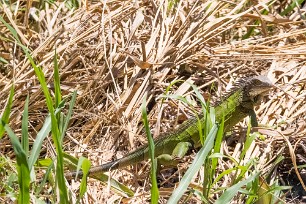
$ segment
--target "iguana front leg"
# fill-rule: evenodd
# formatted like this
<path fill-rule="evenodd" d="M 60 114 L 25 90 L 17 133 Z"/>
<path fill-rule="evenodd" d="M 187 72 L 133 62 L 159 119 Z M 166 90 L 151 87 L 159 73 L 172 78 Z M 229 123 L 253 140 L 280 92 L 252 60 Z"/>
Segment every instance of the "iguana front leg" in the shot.
<path fill-rule="evenodd" d="M 189 142 L 179 142 L 175 147 L 171 155 L 169 154 L 162 154 L 157 157 L 157 165 L 159 169 L 160 167 L 160 165 L 169 166 L 176 166 L 181 159 L 185 156 L 188 151 L 192 146 L 193 145 Z"/>
<path fill-rule="evenodd" d="M 258 127 L 258 121 L 257 120 L 255 111 L 253 109 L 249 112 L 249 116 L 251 120 L 251 126 L 254 127 Z"/>

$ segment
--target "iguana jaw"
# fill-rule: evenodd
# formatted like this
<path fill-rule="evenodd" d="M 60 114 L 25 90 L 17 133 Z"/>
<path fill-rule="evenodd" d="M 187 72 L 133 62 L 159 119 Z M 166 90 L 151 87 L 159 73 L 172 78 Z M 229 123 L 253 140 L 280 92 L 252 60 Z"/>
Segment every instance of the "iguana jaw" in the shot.
<path fill-rule="evenodd" d="M 265 86 L 263 87 L 254 87 L 249 91 L 249 95 L 252 97 L 255 97 L 259 95 L 264 96 L 262 95 L 267 95 L 269 91 L 270 91 L 273 86 Z"/>

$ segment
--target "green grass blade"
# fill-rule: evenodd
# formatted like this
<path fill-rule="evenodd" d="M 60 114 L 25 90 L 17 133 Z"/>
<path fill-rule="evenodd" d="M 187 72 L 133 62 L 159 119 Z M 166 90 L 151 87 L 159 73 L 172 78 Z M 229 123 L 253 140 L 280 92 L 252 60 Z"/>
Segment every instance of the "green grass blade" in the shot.
<path fill-rule="evenodd" d="M 19 39 L 18 36 L 18 35 L 15 29 L 11 26 L 4 20 L 2 16 L 0 16 L 0 20 L 10 31 L 14 37 L 18 42 L 20 44 L 21 44 Z"/>
<path fill-rule="evenodd" d="M 215 203 L 216 204 L 230 203 L 230 202 L 232 199 L 238 192 L 241 188 L 250 182 L 252 182 L 255 178 L 259 176 L 259 172 L 257 173 L 256 173 L 244 180 L 228 188 L 220 197 Z"/>
<path fill-rule="evenodd" d="M 4 125 L 9 123 L 9 118 L 12 105 L 13 101 L 14 91 L 14 86 L 13 84 L 10 90 L 10 94 L 6 105 L 3 113 L 1 117 L 1 121 L 2 121 L 0 124 L 0 139 L 2 138 L 5 131 L 4 129 Z"/>
<path fill-rule="evenodd" d="M 82 170 L 84 174 L 81 181 L 80 190 L 80 195 L 78 199 L 78 204 L 80 201 L 80 200 L 85 194 L 87 190 L 87 175 L 90 169 L 91 165 L 90 161 L 87 159 L 83 157 L 81 164 L 82 162 Z"/>
<path fill-rule="evenodd" d="M 169 86 L 168 85 L 165 91 L 164 95 L 162 99 L 162 104 L 166 96 L 170 90 L 173 85 L 179 82 L 185 82 L 182 80 L 173 80 L 175 81 L 171 82 Z"/>
<path fill-rule="evenodd" d="M 190 183 L 193 177 L 199 170 L 203 163 L 207 157 L 208 154 L 211 150 L 213 148 L 214 140 L 218 130 L 218 125 L 215 124 L 210 131 L 204 143 L 204 145 L 197 154 L 194 160 L 185 174 L 180 182 L 178 186 L 174 191 L 167 203 L 171 204 L 174 203 L 178 203 L 179 200 L 183 195 Z"/>
<path fill-rule="evenodd" d="M 6 64 L 10 63 L 2 57 L 0 57 L 0 62 Z"/>
<path fill-rule="evenodd" d="M 48 116 L 45 121 L 42 127 L 38 133 L 32 147 L 31 152 L 29 159 L 29 167 L 33 167 L 38 158 L 39 157 L 42 144 L 45 138 L 47 137 L 51 130 L 51 118 L 52 117 Z"/>
<path fill-rule="evenodd" d="M 131 189 L 117 181 L 115 179 L 109 178 L 110 177 L 104 174 L 100 174 L 102 175 L 94 175 L 92 176 L 93 178 L 98 180 L 104 183 L 109 183 L 112 189 L 119 194 L 122 194 L 122 196 L 129 197 L 130 197 L 134 196 L 134 192 Z"/>
<path fill-rule="evenodd" d="M 238 183 L 239 182 L 248 175 L 246 174 L 254 165 L 254 160 L 255 160 L 254 158 L 250 158 L 246 164 L 242 165 L 239 166 L 241 171 L 240 172 L 238 176 L 235 176 L 235 178 L 234 183 Z"/>
<path fill-rule="evenodd" d="M 86 158 L 81 156 L 78 160 L 78 162 L 76 172 L 79 172 L 82 166 L 83 166 L 83 162 L 87 159 Z M 87 172 L 83 170 L 83 174 L 84 176 L 83 177 L 87 175 L 88 171 Z M 76 174 L 75 180 L 77 180 L 77 176 Z M 87 165 L 86 168 L 87 170 Z"/>
<path fill-rule="evenodd" d="M 30 185 L 30 171 L 28 165 L 28 161 L 27 156 L 25 152 L 22 147 L 21 143 L 20 143 L 18 138 L 13 132 L 11 128 L 6 124 L 5 127 L 6 132 L 7 132 L 12 144 L 17 160 L 17 164 L 18 178 L 19 188 L 18 203 L 23 204 L 31 203 L 30 202 L 30 193 L 29 189 Z"/>
<path fill-rule="evenodd" d="M 245 142 L 244 143 L 244 147 L 242 151 L 240 156 L 240 160 L 242 160 L 244 157 L 247 151 L 250 147 L 253 142 L 257 136 L 256 134 L 247 134 L 247 137 Z"/>
<path fill-rule="evenodd" d="M 41 149 L 44 139 L 47 137 L 51 130 L 51 117 L 49 114 L 46 119 L 42 127 L 38 133 L 32 147 L 31 152 L 29 159 L 29 167 L 32 168 L 36 162 L 40 154 Z M 56 109 L 55 114 L 59 113 L 64 106 L 66 100 L 64 100 L 58 105 L 60 106 Z"/>
<path fill-rule="evenodd" d="M 28 130 L 28 110 L 29 96 L 27 96 L 24 107 L 24 110 L 22 116 L 22 139 L 21 137 L 22 142 L 22 146 L 24 151 L 25 151 L 26 155 L 30 154 L 29 153 L 29 147 Z M 29 167 L 30 169 L 30 166 Z"/>
<path fill-rule="evenodd" d="M 223 171 L 216 177 L 214 181 L 211 185 L 212 186 L 213 186 L 218 182 L 226 175 L 230 174 L 237 171 L 239 168 L 240 167 L 236 167 L 228 169 L 227 169 Z"/>
<path fill-rule="evenodd" d="M 42 166 L 47 166 L 48 167 L 45 174 L 44 175 L 43 179 L 38 186 L 35 191 L 35 194 L 38 198 L 45 185 L 49 175 L 51 172 L 51 171 L 54 167 L 54 161 L 51 159 L 44 159 L 43 161 L 39 161 L 39 163 L 45 163 L 45 164 L 45 165 L 42 165 Z M 46 165 L 47 164 L 46 163 L 48 164 Z"/>
<path fill-rule="evenodd" d="M 301 5 L 304 1 L 305 0 L 293 0 L 291 4 L 287 7 L 286 6 L 285 10 L 280 13 L 281 16 L 285 16 L 286 15 L 297 7 Z"/>
<path fill-rule="evenodd" d="M 109 182 L 110 185 L 112 189 L 113 190 L 119 194 L 120 194 L 125 197 L 130 197 L 134 196 L 134 192 L 131 189 L 117 181 L 104 174 L 99 174 L 101 175 L 95 175 L 92 177 L 100 181 L 105 184 Z M 64 157 L 68 164 L 69 161 L 71 166 L 72 165 L 75 170 L 78 163 L 78 159 L 68 154 L 64 153 Z"/>
<path fill-rule="evenodd" d="M 203 117 L 205 117 L 205 121 L 207 122 L 208 120 L 210 121 L 208 117 L 208 113 L 207 108 L 208 110 L 208 105 L 205 101 L 204 97 L 200 93 L 198 89 L 194 84 L 188 83 L 193 89 L 195 93 L 201 104 L 202 108 Z M 202 124 L 198 117 L 198 123 L 199 135 L 202 146 L 204 144 L 205 136 L 208 133 L 206 129 L 208 129 L 211 127 L 206 126 L 204 133 L 203 131 Z"/>
<path fill-rule="evenodd" d="M 206 183 L 204 189 L 208 189 L 203 191 L 207 193 L 205 195 L 207 199 L 209 197 L 209 193 L 211 189 L 213 181 L 214 175 L 216 174 L 216 170 L 218 165 L 218 159 L 217 157 L 213 158 L 209 157 L 211 158 L 211 164 L 206 170 L 208 173 L 209 171 L 209 182 Z M 215 154 L 220 153 L 221 145 L 223 139 L 224 131 L 224 117 L 223 117 L 218 130 L 215 142 L 214 147 L 213 149 Z"/>
<path fill-rule="evenodd" d="M 56 49 L 55 48 L 54 61 L 54 81 L 55 97 L 55 107 L 57 107 L 62 99 L 61 91 L 60 86 L 60 84 L 59 69 L 58 65 Z"/>
<path fill-rule="evenodd" d="M 155 147 L 154 143 L 149 126 L 147 118 L 146 105 L 146 98 L 145 96 L 142 105 L 142 116 L 145 129 L 148 140 L 149 149 L 149 153 L 151 161 L 151 173 L 150 171 L 151 177 L 152 186 L 151 189 L 151 203 L 156 204 L 158 203 L 159 193 L 157 184 L 156 171 L 157 167 L 157 163 L 155 157 Z"/>
<path fill-rule="evenodd" d="M 75 90 L 72 95 L 72 98 L 71 98 L 68 112 L 64 122 L 64 125 L 62 131 L 61 140 L 63 140 L 65 133 L 68 127 L 68 125 L 72 115 L 74 105 L 76 100 L 77 93 Z"/>
<path fill-rule="evenodd" d="M 224 117 L 223 117 L 219 127 L 215 143 L 214 148 L 214 153 L 220 153 L 221 145 L 224 133 Z M 212 158 L 212 168 L 214 171 L 217 167 L 218 162 L 218 158 Z"/>

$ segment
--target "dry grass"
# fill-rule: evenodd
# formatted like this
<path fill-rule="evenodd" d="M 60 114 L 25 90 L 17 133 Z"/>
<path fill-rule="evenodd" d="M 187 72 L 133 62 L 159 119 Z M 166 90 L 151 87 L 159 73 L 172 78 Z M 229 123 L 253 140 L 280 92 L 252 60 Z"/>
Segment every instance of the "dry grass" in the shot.
<path fill-rule="evenodd" d="M 262 74 L 266 75 L 283 90 L 273 90 L 257 110 L 259 122 L 269 126 L 272 130 L 260 130 L 267 135 L 264 141 L 258 140 L 247 154 L 250 158 L 259 157 L 259 166 L 264 172 L 268 172 L 274 158 L 282 154 L 285 158 L 279 169 L 274 169 L 274 174 L 281 175 L 284 180 L 302 174 L 293 184 L 302 184 L 301 180 L 305 180 L 305 170 L 293 168 L 293 163 L 306 164 L 305 154 L 306 132 L 305 127 L 306 115 L 305 90 L 306 72 L 305 57 L 306 53 L 305 22 L 301 17 L 302 9 L 296 9 L 284 16 L 279 15 L 288 4 L 282 4 L 277 1 L 270 7 L 267 15 L 261 14 L 267 3 L 243 1 L 239 3 L 227 1 L 180 1 L 173 10 L 168 8 L 169 2 L 153 1 L 114 1 L 92 3 L 75 10 L 68 10 L 64 3 L 46 4 L 38 9 L 39 19 L 27 18 L 30 8 L 37 7 L 36 2 L 31 5 L 24 2 L 10 9 L 8 5 L 2 4 L 0 13 L 4 18 L 17 32 L 21 42 L 28 46 L 37 63 L 42 67 L 51 90 L 52 86 L 54 48 L 59 53 L 60 71 L 63 96 L 77 89 L 78 95 L 73 117 L 65 139 L 65 151 L 73 155 L 88 157 L 94 165 L 101 164 L 125 154 L 146 141 L 142 133 L 140 105 L 146 93 L 148 98 L 149 118 L 156 136 L 186 119 L 185 108 L 182 104 L 169 99 L 162 105 L 158 98 L 172 81 L 179 79 L 199 86 L 205 97 L 210 91 L 213 97 L 218 97 L 229 81 L 240 76 Z M 10 122 L 11 128 L 18 132 L 21 125 L 21 114 L 26 96 L 30 95 L 29 113 L 30 119 L 30 137 L 40 129 L 47 113 L 44 97 L 33 71 L 20 48 L 16 46 L 11 34 L 4 25 L 0 23 L 0 59 L 4 59 L 8 63 L 0 63 L 0 108 L 4 107 L 12 82 L 16 83 L 16 92 Z M 148 203 L 149 193 L 148 167 L 130 167 L 128 171 L 118 170 L 111 175 L 137 192 L 135 197 L 122 200 L 124 202 Z M 90 203 L 111 202 L 121 197 L 107 189 L 98 182 L 90 180 L 88 192 L 85 198 Z M 231 143 L 224 142 L 223 152 L 238 159 L 243 137 Z M 192 100 L 194 95 L 187 83 L 181 83 L 172 88 L 172 93 L 188 96 Z M 1 154 L 7 157 L 14 156 L 8 138 L 4 137 L 1 141 Z M 47 139 L 41 157 L 53 157 L 52 144 Z M 166 197 L 172 193 L 172 187 L 162 189 L 161 195 Z M 249 38 L 244 39 L 244 35 L 253 27 L 254 31 Z M 78 188 L 78 184 L 73 183 L 70 187 L 73 192 Z M 197 187 L 201 181 L 201 174 L 194 183 Z M 229 168 L 231 164 L 224 161 L 223 168 Z M 212 83 L 218 88 L 211 92 Z M 229 179 L 223 185 L 228 186 Z"/>

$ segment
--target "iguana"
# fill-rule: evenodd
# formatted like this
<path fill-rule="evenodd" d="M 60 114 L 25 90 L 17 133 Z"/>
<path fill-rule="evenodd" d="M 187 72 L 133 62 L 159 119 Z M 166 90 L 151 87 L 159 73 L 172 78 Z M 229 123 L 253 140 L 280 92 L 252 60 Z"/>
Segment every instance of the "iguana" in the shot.
<path fill-rule="evenodd" d="M 247 116 L 250 116 L 252 126 L 258 126 L 254 110 L 254 106 L 259 105 L 261 101 L 262 96 L 274 86 L 270 80 L 265 76 L 259 75 L 261 76 L 250 77 L 238 80 L 228 92 L 214 105 L 216 121 L 221 122 L 224 116 L 224 131 L 228 131 L 232 127 Z M 192 118 L 182 123 L 178 128 L 160 135 L 157 139 L 154 140 L 155 148 L 155 157 L 165 156 L 172 157 L 182 157 L 187 151 L 190 146 L 196 147 L 200 145 L 198 122 L 199 119 L 203 127 L 205 123 L 205 118 L 202 113 L 197 117 Z M 149 149 L 147 144 L 121 158 L 111 162 L 98 166 L 92 167 L 89 172 L 89 177 L 105 172 L 134 164 L 149 158 Z M 77 174 L 77 172 L 66 173 L 66 178 L 74 178 Z M 82 172 L 78 172 L 78 177 L 83 176 Z M 182 152 L 180 148 L 184 148 Z M 177 152 L 181 152 L 179 156 Z"/>

